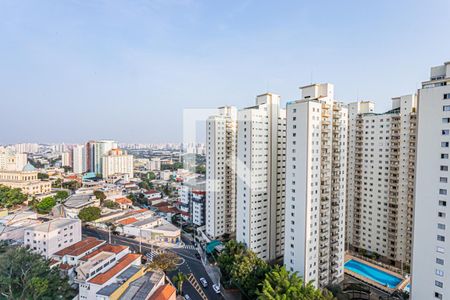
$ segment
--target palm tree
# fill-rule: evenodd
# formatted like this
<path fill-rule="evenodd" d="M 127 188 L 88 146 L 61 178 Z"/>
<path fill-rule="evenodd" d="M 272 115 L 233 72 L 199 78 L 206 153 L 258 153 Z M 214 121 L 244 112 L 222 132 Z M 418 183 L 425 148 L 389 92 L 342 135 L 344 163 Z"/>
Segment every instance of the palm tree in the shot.
<path fill-rule="evenodd" d="M 173 282 L 177 284 L 177 288 L 180 295 L 182 295 L 182 289 L 184 281 L 187 280 L 187 276 L 183 273 L 181 272 L 179 272 L 172 278 Z"/>

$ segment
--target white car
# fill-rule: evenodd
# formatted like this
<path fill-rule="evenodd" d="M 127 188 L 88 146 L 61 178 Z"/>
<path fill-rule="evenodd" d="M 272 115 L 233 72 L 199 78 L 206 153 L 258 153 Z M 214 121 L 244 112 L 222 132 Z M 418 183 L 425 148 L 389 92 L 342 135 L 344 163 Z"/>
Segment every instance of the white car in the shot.
<path fill-rule="evenodd" d="M 191 297 L 187 294 L 184 295 L 185 300 L 191 300 Z"/>
<path fill-rule="evenodd" d="M 205 278 L 204 279 L 203 277 L 199 279 L 204 288 L 206 288 L 208 285 L 208 283 Z"/>
<path fill-rule="evenodd" d="M 221 293 L 220 288 L 217 284 L 213 284 L 213 286 L 212 287 L 216 294 L 220 294 Z"/>

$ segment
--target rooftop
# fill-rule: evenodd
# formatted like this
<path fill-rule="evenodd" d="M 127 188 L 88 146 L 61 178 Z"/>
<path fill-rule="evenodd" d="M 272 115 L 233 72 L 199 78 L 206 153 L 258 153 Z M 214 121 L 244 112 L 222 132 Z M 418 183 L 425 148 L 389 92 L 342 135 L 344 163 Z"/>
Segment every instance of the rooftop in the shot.
<path fill-rule="evenodd" d="M 164 273 L 160 272 L 149 272 L 132 282 L 120 298 L 123 300 L 127 299 L 140 300 L 144 300 L 148 299 L 148 294 L 152 291 L 156 284 L 160 282 L 164 278 Z"/>
<path fill-rule="evenodd" d="M 126 246 L 121 245 L 117 245 L 105 244 L 98 249 L 93 252 L 82 257 L 81 260 L 86 261 L 93 257 L 99 253 L 104 252 L 110 252 L 116 254 L 117 254 L 129 248 Z"/>
<path fill-rule="evenodd" d="M 132 217 L 130 218 L 124 219 L 119 221 L 118 223 L 124 225 L 128 225 L 134 223 L 138 221 L 136 218 Z"/>
<path fill-rule="evenodd" d="M 165 300 L 169 299 L 174 295 L 176 294 L 176 290 L 172 285 L 166 284 L 164 285 L 159 287 L 155 292 L 149 299 L 150 300 Z"/>
<path fill-rule="evenodd" d="M 141 267 L 135 266 L 130 266 L 123 272 L 118 276 L 117 277 L 117 282 L 106 286 L 97 292 L 98 295 L 110 296 L 113 293 L 122 285 L 122 283 L 128 280 L 140 271 Z"/>
<path fill-rule="evenodd" d="M 64 203 L 63 202 L 64 206 L 71 208 L 77 208 L 82 207 L 91 203 L 91 201 L 90 201 L 93 196 L 92 194 L 76 194 L 69 196 L 65 202 Z"/>
<path fill-rule="evenodd" d="M 114 200 L 116 203 L 123 204 L 132 204 L 132 201 L 130 199 L 126 198 L 122 197 L 124 198 L 118 198 Z"/>
<path fill-rule="evenodd" d="M 63 256 L 67 255 L 74 256 L 78 256 L 107 242 L 92 237 L 88 237 L 76 243 L 57 252 L 53 255 L 59 256 Z"/>
<path fill-rule="evenodd" d="M 101 285 L 105 283 L 112 278 L 122 271 L 132 263 L 136 260 L 140 258 L 141 256 L 142 255 L 138 254 L 129 253 L 119 260 L 116 265 L 111 268 L 105 272 L 100 274 L 89 280 L 90 283 Z"/>
<path fill-rule="evenodd" d="M 60 219 L 50 220 L 50 221 L 36 225 L 28 229 L 29 230 L 44 232 L 49 232 L 60 229 L 61 228 L 70 225 L 80 224 L 80 220 L 76 219 L 68 219 L 62 218 Z"/>

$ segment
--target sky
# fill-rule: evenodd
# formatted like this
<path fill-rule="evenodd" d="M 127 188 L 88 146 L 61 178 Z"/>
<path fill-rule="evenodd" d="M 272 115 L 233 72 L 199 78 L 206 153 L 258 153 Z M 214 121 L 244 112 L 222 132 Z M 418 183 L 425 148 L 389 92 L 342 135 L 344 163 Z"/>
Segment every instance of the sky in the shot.
<path fill-rule="evenodd" d="M 389 110 L 391 97 L 414 93 L 429 76 L 429 68 L 450 60 L 450 1 L 444 0 L 313 1 L 255 1 L 137 0 L 122 1 L 108 0 L 38 0 L 34 1 L 0 0 L 0 144 L 23 142 L 56 142 L 77 143 L 92 139 L 112 139 L 127 143 L 148 143 L 179 142 L 183 138 L 183 109 L 209 109 L 225 105 L 234 105 L 239 108 L 253 105 L 257 94 L 271 92 L 281 95 L 283 103 L 300 98 L 299 87 L 314 82 L 330 82 L 334 84 L 336 98 L 346 103 L 358 100 L 373 100 L 378 112 Z"/>

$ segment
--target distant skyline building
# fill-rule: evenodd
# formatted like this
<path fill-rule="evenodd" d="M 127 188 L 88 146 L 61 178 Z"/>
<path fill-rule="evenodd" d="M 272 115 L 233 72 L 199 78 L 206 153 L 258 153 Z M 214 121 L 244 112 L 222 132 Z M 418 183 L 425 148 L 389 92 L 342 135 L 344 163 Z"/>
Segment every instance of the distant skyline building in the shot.
<path fill-rule="evenodd" d="M 131 178 L 133 178 L 134 172 L 134 163 L 133 156 L 128 154 L 125 150 L 119 149 L 112 149 L 106 153 L 102 158 L 102 173 L 103 178 L 107 178 L 113 175 L 118 174 L 127 174 Z"/>
<path fill-rule="evenodd" d="M 267 261 L 272 261 L 282 256 L 284 251 L 285 183 L 285 177 L 286 111 L 280 107 L 280 97 L 274 94 L 266 93 L 256 97 L 256 105 L 238 111 L 237 163 L 237 202 L 236 233 L 237 241 L 242 242 L 259 257 Z"/>
<path fill-rule="evenodd" d="M 73 172 L 77 174 L 81 174 L 85 172 L 86 172 L 86 150 L 84 145 L 75 145 L 72 149 Z"/>
<path fill-rule="evenodd" d="M 334 86 L 328 83 L 323 84 L 314 84 L 302 87 L 302 99 L 287 104 L 287 114 L 286 181 L 286 202 L 284 262 L 288 270 L 297 272 L 303 277 L 305 282 L 311 282 L 317 287 L 324 287 L 329 284 L 341 282 L 344 278 L 345 232 L 345 211 L 346 189 L 347 140 L 348 116 L 347 109 L 343 104 L 336 101 L 334 97 Z"/>
<path fill-rule="evenodd" d="M 216 239 L 225 235 L 235 236 L 236 230 L 236 171 L 237 139 L 237 108 L 230 106 L 226 106 L 218 109 L 217 115 L 209 117 L 206 123 L 206 188 L 207 192 L 206 211 L 206 233 L 211 239 Z"/>
<path fill-rule="evenodd" d="M 90 154 L 91 172 L 102 175 L 103 173 L 103 163 L 102 159 L 104 155 L 106 155 L 109 151 L 113 149 L 117 149 L 117 142 L 112 140 L 102 140 L 98 141 L 94 141 L 90 146 Z"/>
<path fill-rule="evenodd" d="M 450 153 L 450 62 L 443 63 L 443 65 L 431 68 L 430 79 L 422 83 L 422 87 L 418 92 L 417 141 L 415 191 L 414 229 L 412 264 L 412 300 L 435 299 L 450 299 L 450 213 L 448 208 L 450 203 L 450 187 L 449 183 Z"/>

